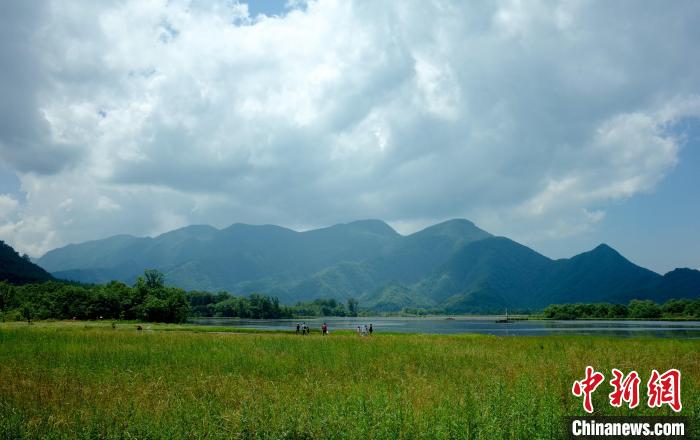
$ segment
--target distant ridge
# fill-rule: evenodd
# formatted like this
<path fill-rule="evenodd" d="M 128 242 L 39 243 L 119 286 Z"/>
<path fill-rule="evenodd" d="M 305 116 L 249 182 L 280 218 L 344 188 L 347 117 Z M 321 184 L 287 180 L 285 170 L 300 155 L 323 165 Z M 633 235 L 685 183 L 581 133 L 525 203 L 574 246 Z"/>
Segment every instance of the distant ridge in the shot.
<path fill-rule="evenodd" d="M 24 284 L 28 283 L 46 281 L 53 278 L 50 274 L 40 267 L 33 263 L 27 258 L 20 256 L 11 246 L 0 240 L 0 281 L 6 281 L 15 284 Z"/>
<path fill-rule="evenodd" d="M 387 311 L 409 308 L 433 308 L 453 312 L 494 312 L 504 308 L 519 309 L 541 308 L 551 303 L 589 302 L 626 302 L 632 298 L 661 300 L 700 296 L 700 270 L 677 269 L 663 276 L 633 264 L 606 243 L 569 259 L 552 260 L 523 245 L 504 237 L 496 237 L 464 219 L 453 219 L 426 228 L 410 235 L 401 235 L 382 220 L 362 220 L 301 232 L 274 225 L 251 225 L 236 223 L 222 230 L 204 225 L 187 226 L 152 238 L 121 235 L 52 250 L 38 260 L 39 264 L 59 278 L 88 282 L 105 282 L 115 279 L 130 283 L 146 268 L 156 268 L 164 272 L 169 283 L 186 289 L 225 290 L 239 294 L 259 292 L 277 296 L 285 303 L 322 298 L 359 298 L 362 306 Z"/>

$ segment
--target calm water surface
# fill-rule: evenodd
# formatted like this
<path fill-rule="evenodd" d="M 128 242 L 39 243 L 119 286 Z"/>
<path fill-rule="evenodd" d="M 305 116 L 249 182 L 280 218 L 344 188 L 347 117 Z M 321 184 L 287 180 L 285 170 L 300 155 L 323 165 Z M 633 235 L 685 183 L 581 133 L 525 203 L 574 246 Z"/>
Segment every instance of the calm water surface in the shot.
<path fill-rule="evenodd" d="M 276 320 L 251 320 L 232 318 L 197 318 L 190 321 L 195 324 L 275 330 L 293 330 L 297 322 L 306 322 L 312 329 L 320 329 L 322 322 L 327 322 L 331 333 L 335 330 L 344 329 L 356 329 L 358 325 L 373 324 L 376 333 L 386 332 L 442 334 L 473 333 L 514 336 L 525 336 L 555 334 L 573 334 L 619 336 L 641 336 L 687 338 L 700 338 L 700 321 L 555 321 L 525 320 L 506 323 L 495 323 L 500 317 L 458 317 L 451 319 L 444 317 L 412 318 L 394 317 L 369 317 L 347 318 L 330 317 L 299 320 L 280 319 Z"/>

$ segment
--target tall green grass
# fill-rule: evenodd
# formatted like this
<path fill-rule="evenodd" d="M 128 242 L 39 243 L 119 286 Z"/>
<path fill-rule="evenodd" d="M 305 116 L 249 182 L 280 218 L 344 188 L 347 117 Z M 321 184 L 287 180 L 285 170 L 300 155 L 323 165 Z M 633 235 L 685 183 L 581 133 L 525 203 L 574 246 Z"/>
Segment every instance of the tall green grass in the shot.
<path fill-rule="evenodd" d="M 149 326 L 139 333 L 133 324 L 111 328 L 109 324 L 56 323 L 50 324 L 0 324 L 0 437 L 5 438 L 227 438 L 350 439 L 437 438 L 519 439 L 560 438 L 563 433 L 561 416 L 583 414 L 580 401 L 569 392 L 573 381 L 582 378 L 586 364 L 606 373 L 606 380 L 593 397 L 598 414 L 670 415 L 668 408 L 651 410 L 642 405 L 634 410 L 618 410 L 608 406 L 610 368 L 639 371 L 645 384 L 651 370 L 681 369 L 683 412 L 700 428 L 700 340 L 624 339 L 576 336 L 519 337 L 411 335 L 381 335 L 362 337 L 350 334 L 300 336 L 275 333 L 195 333 L 187 327 Z"/>

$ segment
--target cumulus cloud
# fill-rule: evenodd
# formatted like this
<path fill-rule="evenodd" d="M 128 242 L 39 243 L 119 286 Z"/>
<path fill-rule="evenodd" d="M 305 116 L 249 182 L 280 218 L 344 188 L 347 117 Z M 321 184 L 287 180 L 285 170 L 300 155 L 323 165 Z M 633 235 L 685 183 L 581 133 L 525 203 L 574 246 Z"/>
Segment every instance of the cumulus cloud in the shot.
<path fill-rule="evenodd" d="M 533 239 L 579 233 L 604 219 L 606 203 L 653 189 L 676 164 L 682 137 L 674 129 L 683 119 L 700 117 L 700 62 L 697 53 L 699 5 L 695 2 L 662 3 L 549 1 L 452 2 L 448 1 L 378 2 L 327 0 L 290 3 L 282 16 L 249 15 L 245 2 L 140 1 L 90 2 L 48 0 L 43 8 L 3 3 L 0 54 L 4 68 L 0 75 L 0 158 L 18 174 L 27 199 L 13 207 L 13 217 L 0 218 L 0 237 L 35 255 L 59 245 L 120 233 L 153 234 L 194 222 L 225 226 L 234 222 L 273 223 L 302 228 L 367 217 L 384 218 L 406 231 L 447 217 L 467 217 L 495 232 Z"/>

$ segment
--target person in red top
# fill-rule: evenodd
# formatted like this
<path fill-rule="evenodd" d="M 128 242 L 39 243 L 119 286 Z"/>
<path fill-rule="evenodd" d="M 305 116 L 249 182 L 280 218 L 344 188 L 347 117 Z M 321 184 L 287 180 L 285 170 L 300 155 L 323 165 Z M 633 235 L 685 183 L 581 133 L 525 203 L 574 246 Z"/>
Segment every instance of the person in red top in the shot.
<path fill-rule="evenodd" d="M 324 322 L 322 326 L 322 333 L 324 336 L 327 335 L 328 331 L 328 325 Z"/>

